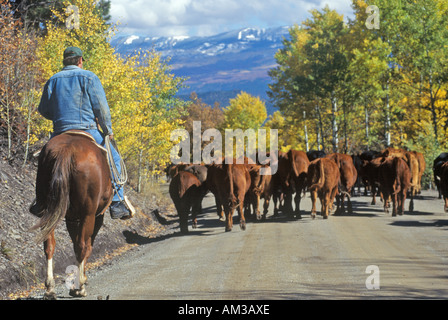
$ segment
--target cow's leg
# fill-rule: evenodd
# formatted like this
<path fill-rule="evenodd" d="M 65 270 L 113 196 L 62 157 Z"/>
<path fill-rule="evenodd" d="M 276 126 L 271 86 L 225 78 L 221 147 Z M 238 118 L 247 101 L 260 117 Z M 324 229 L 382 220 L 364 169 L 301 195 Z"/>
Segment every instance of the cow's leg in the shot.
<path fill-rule="evenodd" d="M 391 194 L 392 202 L 392 207 L 393 205 L 392 212 L 392 216 L 396 216 L 397 214 L 397 193 L 393 193 Z"/>
<path fill-rule="evenodd" d="M 337 186 L 332 189 L 331 193 L 329 193 L 328 210 L 329 214 L 331 210 L 335 199 L 338 193 L 338 188 Z"/>
<path fill-rule="evenodd" d="M 384 211 L 385 213 L 389 213 L 389 192 L 384 191 L 382 192 L 383 198 L 383 205 Z"/>
<path fill-rule="evenodd" d="M 53 272 L 53 259 L 55 248 L 55 244 L 56 244 L 55 240 L 54 229 L 44 243 L 44 250 L 47 262 L 47 268 L 45 284 L 46 287 L 46 291 L 44 295 L 44 299 L 49 300 L 56 300 L 56 294 L 54 290 L 55 288 L 55 282 Z"/>
<path fill-rule="evenodd" d="M 342 194 L 338 194 L 335 196 L 336 202 L 336 208 L 335 215 L 337 215 L 341 214 L 342 211 L 343 213 L 342 206 L 343 200 L 343 196 Z"/>
<path fill-rule="evenodd" d="M 217 214 L 220 221 L 226 221 L 225 212 L 224 214 L 223 206 L 218 195 L 217 197 L 215 194 L 215 201 L 217 209 Z"/>
<path fill-rule="evenodd" d="M 372 195 L 372 200 L 371 205 L 376 205 L 376 187 L 373 182 L 370 186 Z"/>
<path fill-rule="evenodd" d="M 287 215 L 291 215 L 293 211 L 292 202 L 292 193 L 288 192 L 285 196 L 284 201 L 284 203 L 282 211 Z"/>
<path fill-rule="evenodd" d="M 345 200 L 346 196 L 345 193 L 341 193 L 340 196 L 340 212 L 341 214 L 345 214 L 346 210 L 345 212 Z"/>
<path fill-rule="evenodd" d="M 442 194 L 440 185 L 440 181 L 437 176 L 436 178 L 435 176 L 434 180 L 436 187 L 436 188 L 438 192 L 438 198 L 441 199 L 442 199 Z"/>
<path fill-rule="evenodd" d="M 228 232 L 232 231 L 233 225 L 233 212 L 232 208 L 228 207 L 229 206 L 224 205 L 225 218 L 226 226 L 225 231 Z"/>
<path fill-rule="evenodd" d="M 406 194 L 407 193 L 406 190 L 403 190 L 400 195 L 400 201 L 398 213 L 399 215 L 403 215 L 404 213 L 405 206 Z"/>
<path fill-rule="evenodd" d="M 192 208 L 192 228 L 195 229 L 197 228 L 197 217 L 202 211 L 202 199 L 199 197 L 195 199 L 194 200 Z"/>
<path fill-rule="evenodd" d="M 300 207 L 301 197 L 301 190 L 298 190 L 296 193 L 294 200 L 295 200 L 295 214 L 296 218 L 301 219 Z"/>
<path fill-rule="evenodd" d="M 409 211 L 412 212 L 413 212 L 414 208 L 414 202 L 415 188 L 413 187 L 412 186 L 410 194 L 410 198 Z"/>
<path fill-rule="evenodd" d="M 251 207 L 253 202 L 252 197 L 253 196 L 252 193 L 248 193 L 245 198 L 244 201 L 244 211 L 245 215 L 249 220 L 251 217 Z"/>
<path fill-rule="evenodd" d="M 330 197 L 330 192 L 325 192 L 322 196 L 321 200 L 322 208 L 322 213 L 323 219 L 328 219 L 329 213 Z"/>
<path fill-rule="evenodd" d="M 312 204 L 311 215 L 312 219 L 315 219 L 316 215 L 316 208 L 317 194 L 317 190 L 314 190 L 310 192 Z"/>
<path fill-rule="evenodd" d="M 240 227 L 242 230 L 246 230 L 246 222 L 244 214 L 244 209 L 242 203 L 243 203 L 243 199 L 240 199 L 240 202 L 237 208 L 239 216 L 240 223 Z"/>
<path fill-rule="evenodd" d="M 256 218 L 257 220 L 261 220 L 262 218 L 260 208 L 260 195 L 258 194 L 255 195 L 254 204 L 254 211 L 256 215 Z"/>
<path fill-rule="evenodd" d="M 263 209 L 263 213 L 262 220 L 265 220 L 267 215 L 270 203 L 270 198 L 272 198 L 268 195 L 265 195 L 264 200 Z"/>
<path fill-rule="evenodd" d="M 280 194 L 276 192 L 277 193 L 274 193 L 272 197 L 273 197 L 274 209 L 274 216 L 278 216 L 279 214 L 280 197 Z"/>

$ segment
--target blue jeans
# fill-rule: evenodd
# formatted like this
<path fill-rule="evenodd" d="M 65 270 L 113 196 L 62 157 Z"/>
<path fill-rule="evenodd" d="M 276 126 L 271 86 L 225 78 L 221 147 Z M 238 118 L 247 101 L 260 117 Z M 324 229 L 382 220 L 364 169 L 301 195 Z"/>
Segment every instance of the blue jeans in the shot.
<path fill-rule="evenodd" d="M 112 177 L 112 183 L 114 184 L 115 190 L 118 192 L 114 192 L 114 194 L 113 201 L 117 201 L 124 200 L 124 193 L 123 186 L 117 185 L 115 181 L 114 177 Z M 119 174 L 121 174 L 121 159 L 119 154 L 116 150 L 112 144 L 110 144 L 111 154 L 112 152 L 112 157 L 116 167 Z M 88 133 L 91 134 L 97 143 L 103 146 L 105 146 L 105 139 L 99 130 L 84 130 Z"/>
<path fill-rule="evenodd" d="M 112 177 L 112 182 L 114 186 L 115 190 L 114 194 L 113 201 L 119 201 L 124 200 L 124 193 L 123 186 L 117 185 L 115 181 L 114 177 Z M 86 132 L 92 135 L 96 142 L 102 146 L 104 147 L 105 145 L 105 139 L 99 130 L 95 129 L 91 130 L 83 130 Z M 112 155 L 113 160 L 116 166 L 118 173 L 121 174 L 121 159 L 118 153 L 111 143 L 110 147 Z M 59 135 L 53 133 L 51 137 L 51 138 L 57 135 Z"/>

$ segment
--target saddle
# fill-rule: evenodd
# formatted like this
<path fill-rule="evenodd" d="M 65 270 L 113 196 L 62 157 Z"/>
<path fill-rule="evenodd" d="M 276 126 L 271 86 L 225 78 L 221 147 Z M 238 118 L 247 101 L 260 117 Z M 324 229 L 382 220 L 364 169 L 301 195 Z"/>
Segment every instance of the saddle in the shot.
<path fill-rule="evenodd" d="M 99 148 L 104 152 L 107 157 L 107 149 L 102 146 L 96 142 L 92 135 L 82 130 L 70 130 L 62 133 L 63 134 L 75 135 L 79 135 L 84 136 L 88 138 Z"/>

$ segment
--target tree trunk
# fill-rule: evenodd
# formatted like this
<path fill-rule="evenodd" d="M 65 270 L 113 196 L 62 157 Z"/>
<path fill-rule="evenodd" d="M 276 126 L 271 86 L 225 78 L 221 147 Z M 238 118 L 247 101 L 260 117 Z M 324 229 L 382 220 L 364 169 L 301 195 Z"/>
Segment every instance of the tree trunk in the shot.
<path fill-rule="evenodd" d="M 338 152 L 338 145 L 339 141 L 338 136 L 338 128 L 336 115 L 337 113 L 337 103 L 336 99 L 333 94 L 331 99 L 332 107 L 332 138 L 333 152 Z"/>
<path fill-rule="evenodd" d="M 303 111 L 304 123 L 305 124 L 304 126 L 305 138 L 306 150 L 308 153 L 309 149 L 309 143 L 307 127 L 306 116 L 306 111 Z"/>

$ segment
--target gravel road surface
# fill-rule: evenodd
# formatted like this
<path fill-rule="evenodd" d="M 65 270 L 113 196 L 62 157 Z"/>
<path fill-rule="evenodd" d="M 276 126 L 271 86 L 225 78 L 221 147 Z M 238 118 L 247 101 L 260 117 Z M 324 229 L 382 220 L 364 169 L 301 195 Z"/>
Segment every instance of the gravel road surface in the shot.
<path fill-rule="evenodd" d="M 224 223 L 217 220 L 213 196 L 209 194 L 203 201 L 204 213 L 198 220 L 199 227 L 186 236 L 176 234 L 155 240 L 141 238 L 139 247 L 89 275 L 86 300 L 107 297 L 112 300 L 230 300 L 349 299 L 448 299 L 448 214 L 444 213 L 442 200 L 437 199 L 435 192 L 425 191 L 415 201 L 415 209 L 413 213 L 406 212 L 404 216 L 393 217 L 382 210 L 382 202 L 370 206 L 370 197 L 356 196 L 352 198 L 355 213 L 351 215 L 331 216 L 325 221 L 319 216 L 313 221 L 309 214 L 311 203 L 309 195 L 301 201 L 305 213 L 300 221 L 283 216 L 275 217 L 270 212 L 266 221 L 248 223 L 246 232 L 240 229 L 236 217 L 233 231 L 225 232 Z M 62 283 L 58 288 L 58 299 L 71 299 Z M 406 209 L 410 205 L 406 199 Z"/>

